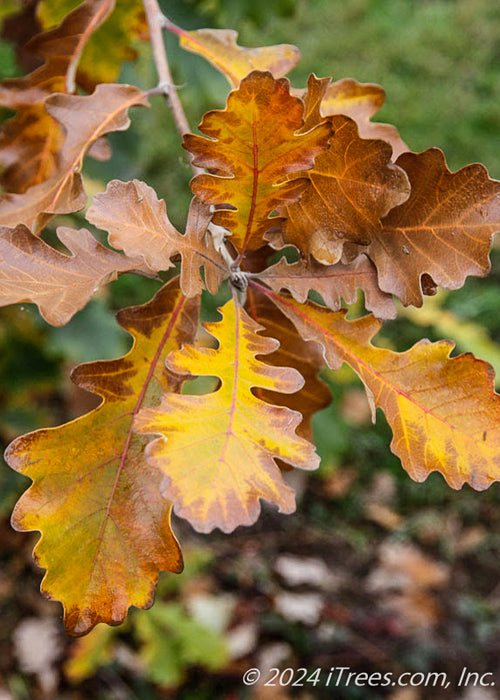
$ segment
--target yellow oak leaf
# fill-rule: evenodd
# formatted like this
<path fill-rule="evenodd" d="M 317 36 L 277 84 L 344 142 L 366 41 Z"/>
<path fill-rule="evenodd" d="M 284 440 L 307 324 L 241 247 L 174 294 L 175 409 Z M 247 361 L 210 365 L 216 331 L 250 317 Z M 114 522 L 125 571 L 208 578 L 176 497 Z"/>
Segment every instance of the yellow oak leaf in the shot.
<path fill-rule="evenodd" d="M 270 71 L 276 79 L 284 76 L 300 61 L 300 52 L 297 47 L 287 44 L 254 48 L 248 48 L 242 47 L 237 44 L 238 33 L 233 30 L 219 29 L 201 29 L 193 31 L 186 31 L 167 20 L 164 27 L 180 37 L 180 46 L 184 49 L 202 56 L 214 66 L 226 77 L 233 87 L 237 87 L 242 79 L 253 70 Z"/>
<path fill-rule="evenodd" d="M 317 375 L 324 366 L 324 362 L 320 348 L 312 346 L 301 338 L 294 326 L 277 308 L 268 297 L 250 286 L 247 291 L 246 307 L 249 314 L 256 322 L 265 327 L 263 334 L 279 341 L 280 345 L 278 349 L 266 357 L 266 363 L 279 367 L 284 366 L 296 368 L 304 379 L 304 385 L 300 391 L 290 395 L 258 388 L 253 391 L 256 396 L 270 403 L 286 406 L 301 413 L 304 418 L 297 429 L 297 434 L 309 440 L 314 441 L 311 419 L 314 414 L 327 406 L 331 400 L 331 394 L 327 386 Z"/>
<path fill-rule="evenodd" d="M 494 373 L 490 365 L 468 353 L 452 358 L 448 357 L 454 345 L 451 341 L 430 342 L 424 339 L 403 354 L 375 347 L 370 342 L 382 324 L 370 315 L 354 321 L 346 321 L 344 312 L 334 312 L 312 303 L 302 304 L 272 292 L 267 292 L 278 307 L 294 324 L 304 339 L 317 342 L 323 347 L 325 359 L 330 368 L 338 369 L 344 361 L 351 366 L 365 384 L 372 405 L 383 410 L 393 431 L 392 450 L 401 460 L 404 467 L 415 481 L 424 481 L 431 471 L 439 471 L 450 486 L 459 489 L 466 482 L 478 490 L 483 490 L 500 479 L 500 396 L 494 392 Z"/>
<path fill-rule="evenodd" d="M 256 355 L 265 355 L 277 349 L 278 341 L 257 334 L 262 329 L 233 299 L 221 309 L 222 321 L 206 324 L 206 328 L 219 342 L 218 349 L 187 346 L 169 355 L 167 365 L 173 371 L 180 374 L 215 376 L 221 380 L 220 386 L 215 392 L 201 396 L 170 394 L 164 395 L 159 406 L 141 410 L 135 421 L 135 429 L 143 433 L 156 433 L 162 436 L 150 443 L 147 449 L 147 460 L 164 473 L 163 494 L 173 503 L 176 514 L 186 519 L 200 532 L 207 532 L 217 527 L 229 533 L 239 525 L 251 525 L 259 516 L 261 498 L 276 504 L 281 512 L 290 513 L 295 509 L 294 492 L 285 482 L 275 461 L 275 457 L 301 469 L 315 469 L 319 460 L 312 444 L 294 433 L 303 416 L 285 407 L 272 405 L 256 397 L 252 390 L 257 387 L 283 393 L 294 393 L 303 386 L 304 381 L 299 372 L 292 368 L 275 367 L 256 359 Z"/>
<path fill-rule="evenodd" d="M 41 589 L 47 597 L 63 602 L 66 628 L 70 634 L 83 635 L 98 623 L 121 624 L 130 605 L 146 608 L 151 607 L 159 570 L 180 572 L 183 564 L 179 547 L 170 527 L 171 504 L 159 494 L 161 473 L 146 461 L 144 452 L 147 440 L 132 430 L 133 419 L 143 405 L 156 405 L 162 392 L 178 389 L 179 381 L 164 366 L 165 357 L 173 349 L 193 340 L 196 331 L 199 300 L 184 298 L 175 279 L 161 289 L 153 300 L 145 305 L 122 310 L 117 315 L 120 325 L 134 336 L 134 346 L 126 356 L 113 360 L 92 362 L 78 366 L 71 376 L 76 384 L 102 397 L 102 403 L 91 412 L 59 427 L 40 430 L 18 438 L 7 449 L 6 458 L 10 466 L 34 481 L 15 506 L 12 523 L 17 530 L 42 532 L 33 554 L 39 565 L 46 570 Z"/>

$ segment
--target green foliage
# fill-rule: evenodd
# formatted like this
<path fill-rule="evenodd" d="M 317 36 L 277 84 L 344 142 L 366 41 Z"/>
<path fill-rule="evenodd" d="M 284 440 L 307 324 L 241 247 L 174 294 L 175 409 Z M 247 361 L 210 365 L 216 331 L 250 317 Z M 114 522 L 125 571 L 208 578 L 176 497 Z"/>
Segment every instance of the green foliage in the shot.
<path fill-rule="evenodd" d="M 224 667 L 228 658 L 225 644 L 219 635 L 186 615 L 181 605 L 173 603 L 159 603 L 145 615 L 138 616 L 135 623 L 137 636 L 142 643 L 141 657 L 147 669 L 146 676 L 158 685 L 166 687 L 177 687 L 185 679 L 187 669 L 193 666 L 198 666 L 210 671 L 214 671 Z"/>

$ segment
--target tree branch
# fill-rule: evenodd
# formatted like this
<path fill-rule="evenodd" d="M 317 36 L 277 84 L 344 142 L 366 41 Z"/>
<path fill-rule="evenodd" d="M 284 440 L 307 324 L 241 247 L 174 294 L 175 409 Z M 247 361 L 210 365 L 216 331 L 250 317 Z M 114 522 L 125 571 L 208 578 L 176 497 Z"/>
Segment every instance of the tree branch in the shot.
<path fill-rule="evenodd" d="M 181 136 L 190 132 L 190 128 L 186 116 L 175 87 L 170 70 L 162 34 L 162 30 L 165 25 L 166 20 L 159 7 L 157 0 L 143 0 L 148 23 L 154 59 L 159 79 L 158 89 L 151 93 L 160 92 L 164 95 L 171 110 L 177 128 Z M 190 154 L 190 163 L 194 176 L 203 172 L 203 169 L 199 168 L 192 163 L 192 157 Z"/>

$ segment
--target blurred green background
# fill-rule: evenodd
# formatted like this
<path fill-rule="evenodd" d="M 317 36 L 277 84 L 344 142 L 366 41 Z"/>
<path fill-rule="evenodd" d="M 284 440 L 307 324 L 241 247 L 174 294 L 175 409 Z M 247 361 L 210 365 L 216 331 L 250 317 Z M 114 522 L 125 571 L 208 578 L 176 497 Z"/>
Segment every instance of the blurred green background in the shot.
<path fill-rule="evenodd" d="M 0 697 L 123 698 L 164 698 L 332 697 L 331 690 L 312 687 L 289 689 L 244 689 L 240 679 L 243 669 L 261 664 L 310 668 L 348 665 L 359 671 L 447 671 L 452 675 L 464 665 L 478 672 L 499 672 L 500 631 L 499 596 L 500 517 L 497 484 L 484 493 L 453 492 L 434 474 L 423 485 L 412 482 L 389 451 L 390 432 L 381 414 L 372 427 L 360 388 L 348 371 L 324 374 L 334 393 L 332 405 L 315 418 L 315 433 L 323 465 L 299 484 L 298 514 L 282 518 L 266 508 L 259 525 L 225 537 L 218 533 L 202 538 L 178 521 L 174 525 L 186 550 L 186 574 L 162 579 L 155 607 L 149 612 L 134 612 L 122 629 L 100 628 L 79 644 L 60 637 L 58 605 L 44 602 L 36 591 L 41 575 L 28 556 L 35 538 L 11 532 L 8 523 L 9 512 L 26 482 L 3 465 L 0 469 L 0 615 Z M 412 151 L 438 146 L 444 150 L 451 170 L 476 161 L 486 164 L 492 177 L 500 178 L 500 4 L 492 0 L 181 0 L 160 3 L 168 18 L 187 29 L 207 26 L 238 29 L 240 45 L 251 46 L 293 42 L 302 50 L 302 61 L 289 75 L 293 87 L 304 87 L 308 73 L 382 84 L 388 97 L 376 120 L 395 124 Z M 0 309 L 0 434 L 4 444 L 24 431 L 60 423 L 86 410 L 84 398 L 71 387 L 67 370 L 78 362 L 119 356 L 127 349 L 130 340 L 114 323 L 115 309 L 149 300 L 159 284 L 126 275 L 107 288 L 64 328 L 49 328 L 31 305 Z M 88 162 L 85 167 L 90 192 L 103 190 L 110 177 L 145 179 L 166 200 L 171 220 L 182 229 L 188 208 L 190 171 L 171 118 L 161 98 L 153 98 L 151 110 L 134 111 L 130 131 L 112 136 L 113 158 L 107 163 Z M 470 278 L 462 290 L 429 298 L 421 311 L 401 310 L 401 318 L 384 326 L 383 342 L 401 351 L 422 337 L 453 337 L 460 351 L 470 351 L 491 362 L 500 375 L 499 252 L 493 248 L 491 275 L 485 279 Z M 206 110 L 223 107 L 228 89 L 225 79 L 199 57 L 180 51 L 175 36 L 165 37 L 173 74 L 193 130 Z M 54 632 L 53 684 L 24 662 L 16 632 L 27 620 L 39 620 L 33 636 Z M 123 66 L 121 80 L 146 88 L 154 86 L 156 79 L 148 45 L 138 43 L 139 60 Z M 313 612 L 319 595 L 323 612 L 321 618 L 295 619 L 284 601 L 298 594 Z M 390 689 L 340 688 L 338 698 L 404 698 Z M 12 43 L 0 39 L 0 76 L 19 75 Z M 296 570 L 309 572 L 297 587 L 277 564 L 286 556 L 294 558 Z M 414 688 L 403 700 L 441 697 L 439 689 Z M 325 585 L 315 582 L 314 572 L 323 562 Z M 2 2 L 0 18 L 18 2 Z M 236 653 L 238 629 L 246 641 Z"/>

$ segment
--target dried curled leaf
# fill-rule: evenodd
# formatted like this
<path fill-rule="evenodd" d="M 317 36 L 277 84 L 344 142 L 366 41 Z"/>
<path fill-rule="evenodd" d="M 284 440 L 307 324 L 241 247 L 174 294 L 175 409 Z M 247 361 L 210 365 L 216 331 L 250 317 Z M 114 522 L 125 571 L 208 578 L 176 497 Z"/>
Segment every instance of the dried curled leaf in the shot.
<path fill-rule="evenodd" d="M 477 490 L 485 489 L 500 478 L 500 396 L 494 392 L 494 373 L 489 365 L 468 353 L 449 359 L 453 344 L 450 340 L 433 343 L 423 340 L 406 352 L 398 353 L 371 345 L 371 339 L 379 329 L 381 323 L 369 315 L 354 321 L 346 321 L 344 313 L 331 311 L 312 303 L 305 305 L 269 292 L 279 309 L 292 321 L 303 338 L 321 344 L 328 367 L 338 369 L 343 362 L 348 363 L 363 381 L 373 404 L 383 410 L 393 431 L 392 450 L 401 460 L 404 467 L 415 481 L 424 481 L 431 471 L 439 471 L 450 486 L 457 489 L 467 482 Z"/>
<path fill-rule="evenodd" d="M 137 105 L 148 106 L 145 94 L 133 86 L 123 85 L 103 84 L 98 86 L 92 95 L 86 96 L 57 94 L 47 99 L 45 103 L 47 111 L 62 124 L 66 132 L 66 137 L 60 159 L 60 164 L 55 174 L 43 183 L 31 187 L 22 194 L 6 194 L 0 201 L 0 225 L 14 227 L 21 222 L 36 233 L 45 225 L 52 215 L 77 211 L 86 205 L 87 198 L 79 171 L 86 152 L 90 146 L 102 136 L 112 131 L 125 130 L 129 127 L 128 108 Z"/>
<path fill-rule="evenodd" d="M 115 279 L 119 273 L 132 271 L 149 273 L 141 258 L 127 257 L 104 247 L 85 229 L 77 230 L 60 226 L 57 231 L 59 239 L 71 252 L 71 257 L 59 252 L 33 234 L 22 224 L 13 229 L 0 227 L 0 306 L 21 302 L 32 302 L 38 305 L 41 314 L 49 324 L 58 326 L 66 324 L 78 310 L 82 309 L 101 286 Z"/>
<path fill-rule="evenodd" d="M 59 166 L 61 149 L 64 138 L 61 126 L 44 108 L 44 100 L 55 92 L 70 93 L 75 89 L 75 73 L 85 43 L 100 24 L 106 19 L 113 7 L 115 0 L 86 0 L 65 18 L 57 28 L 38 35 L 28 42 L 27 50 L 44 58 L 45 63 L 27 76 L 4 81 L 0 88 L 0 105 L 19 110 L 17 115 L 4 124 L 0 138 L 0 162 L 5 168 L 0 182 L 7 191 L 21 193 L 30 187 L 49 178 Z"/>
<path fill-rule="evenodd" d="M 95 195 L 87 214 L 88 221 L 109 233 L 109 244 L 124 251 L 129 256 L 141 256 L 152 271 L 167 270 L 173 265 L 170 259 L 178 254 L 182 255 L 181 288 L 188 297 L 198 293 L 205 287 L 199 271 L 201 267 L 205 267 L 205 281 L 210 292 L 215 294 L 225 274 L 226 267 L 220 253 L 215 250 L 211 236 L 206 231 L 212 217 L 209 207 L 196 199 L 192 201 L 185 235 L 181 235 L 169 221 L 164 200 L 159 200 L 154 190 L 144 183 L 137 180 L 125 183 L 118 180 L 109 182 L 105 193 Z"/>
<path fill-rule="evenodd" d="M 365 306 L 379 318 L 392 319 L 396 317 L 397 311 L 391 295 L 381 291 L 378 286 L 376 268 L 364 254 L 360 254 L 354 261 L 346 264 L 339 262 L 328 267 L 311 260 L 307 263 L 303 262 L 289 263 L 284 258 L 260 274 L 259 278 L 275 291 L 288 290 L 296 300 L 302 303 L 306 301 L 309 291 L 313 290 L 320 294 L 325 304 L 335 312 L 342 307 L 342 299 L 349 305 L 356 302 L 358 288 L 363 291 L 365 298 Z"/>
<path fill-rule="evenodd" d="M 275 462 L 275 457 L 305 470 L 317 467 L 319 459 L 312 444 L 294 434 L 301 419 L 300 414 L 287 408 L 271 405 L 255 397 L 253 387 L 260 387 L 274 392 L 291 393 L 298 391 L 304 383 L 296 369 L 274 367 L 256 359 L 256 355 L 265 355 L 277 349 L 278 341 L 258 335 L 260 328 L 236 302 L 230 300 L 221 310 L 222 322 L 206 324 L 206 329 L 220 342 L 217 349 L 186 346 L 168 356 L 168 367 L 176 373 L 219 377 L 221 382 L 220 388 L 213 393 L 200 396 L 166 394 L 158 407 L 142 410 L 135 420 L 135 427 L 139 432 L 161 434 L 147 448 L 148 461 L 164 473 L 163 494 L 173 503 L 176 514 L 187 519 L 198 531 L 207 532 L 217 527 L 229 533 L 239 525 L 249 525 L 255 522 L 260 512 L 259 497 L 278 505 L 280 512 L 289 513 L 295 509 L 294 492 L 284 481 Z"/>
<path fill-rule="evenodd" d="M 34 550 L 37 563 L 47 570 L 41 589 L 49 597 L 62 602 L 65 613 L 65 628 L 70 634 L 83 635 L 100 622 L 117 625 L 122 622 L 129 606 L 151 607 L 159 570 L 178 572 L 183 568 L 180 550 L 170 527 L 171 506 L 159 493 L 160 473 L 144 459 L 145 439 L 132 431 L 132 420 L 143 405 L 156 405 L 161 392 L 178 389 L 178 380 L 164 368 L 165 357 L 173 349 L 193 340 L 196 331 L 198 300 L 186 300 L 173 282 L 167 285 L 146 305 L 123 310 L 118 315 L 119 324 L 135 337 L 134 348 L 122 358 L 79 365 L 73 373 L 74 383 L 102 397 L 102 404 L 90 413 L 62 426 L 38 431 L 18 438 L 7 449 L 6 458 L 10 466 L 32 479 L 33 483 L 16 505 L 12 522 L 17 530 L 37 530 L 43 533 Z"/>
<path fill-rule="evenodd" d="M 165 27 L 180 37 L 180 46 L 184 49 L 202 56 L 218 69 L 228 80 L 233 87 L 238 87 L 241 80 L 253 70 L 270 71 L 276 79 L 284 76 L 300 61 L 300 52 L 297 47 L 287 44 L 255 48 L 246 48 L 237 45 L 238 34 L 235 30 L 203 29 L 192 31 L 186 31 L 168 22 Z"/>
<path fill-rule="evenodd" d="M 184 147 L 194 155 L 194 165 L 207 168 L 213 174 L 196 176 L 191 183 L 192 191 L 206 204 L 219 205 L 212 221 L 231 232 L 231 242 L 242 256 L 246 250 L 253 251 L 265 245 L 264 235 L 274 226 L 279 226 L 281 220 L 270 215 L 279 206 L 294 202 L 308 184 L 304 177 L 296 178 L 292 174 L 311 167 L 315 156 L 325 147 L 331 128 L 325 123 L 303 134 L 295 133 L 303 126 L 303 107 L 301 101 L 289 94 L 289 82 L 285 79 L 275 80 L 270 73 L 254 71 L 242 81 L 239 88 L 229 94 L 226 110 L 208 112 L 204 117 L 199 128 L 208 138 L 190 134 L 184 136 Z"/>
<path fill-rule="evenodd" d="M 330 147 L 317 156 L 313 167 L 306 173 L 312 184 L 305 192 L 299 201 L 287 206 L 285 212 L 287 217 L 282 233 L 274 238 L 273 245 L 293 244 L 305 255 L 311 255 L 326 266 L 340 260 L 345 241 L 366 246 L 382 229 L 381 219 L 393 208 L 408 198 L 410 188 L 407 176 L 401 168 L 391 163 L 391 148 L 385 141 L 360 139 L 355 121 L 343 116 L 330 117 L 334 131 L 330 141 Z"/>
<path fill-rule="evenodd" d="M 468 275 L 485 276 L 490 268 L 489 255 L 493 234 L 500 231 L 500 182 L 489 179 L 486 168 L 479 164 L 469 165 L 454 173 L 448 170 L 443 153 L 439 149 L 433 148 L 419 154 L 409 153 L 401 155 L 396 163 L 406 171 L 411 183 L 411 196 L 405 203 L 390 212 L 383 222 L 383 230 L 376 234 L 367 251 L 377 267 L 380 287 L 385 291 L 397 295 L 405 305 L 422 306 L 425 286 L 433 288 L 437 285 L 450 289 L 460 288 Z"/>

